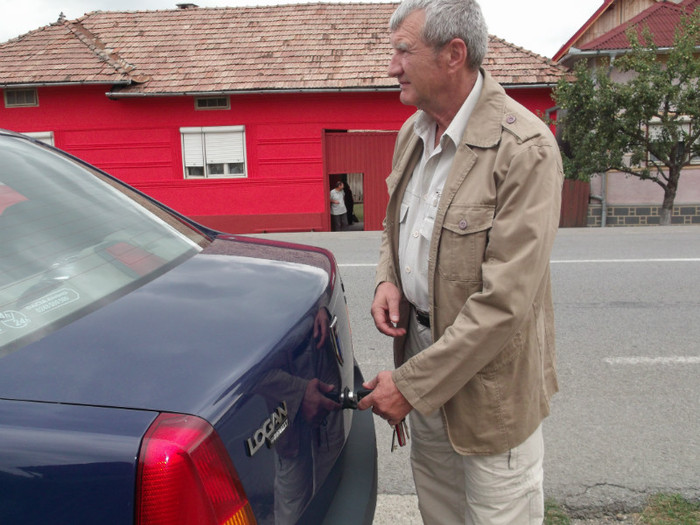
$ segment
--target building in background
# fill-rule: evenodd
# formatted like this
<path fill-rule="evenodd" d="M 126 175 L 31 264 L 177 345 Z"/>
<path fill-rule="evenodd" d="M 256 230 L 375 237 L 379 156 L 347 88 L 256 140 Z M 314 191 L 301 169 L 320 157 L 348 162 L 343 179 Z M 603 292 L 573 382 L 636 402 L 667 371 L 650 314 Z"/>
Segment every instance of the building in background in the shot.
<path fill-rule="evenodd" d="M 414 109 L 400 104 L 397 81 L 387 76 L 390 53 L 388 20 L 398 4 L 325 3 L 234 8 L 198 8 L 188 3 L 175 10 L 124 12 L 92 12 L 76 20 L 62 20 L 0 44 L 0 128 L 32 133 L 93 164 L 209 227 L 235 233 L 305 230 L 330 231 L 329 193 L 331 179 L 345 174 L 351 179 L 353 192 L 362 196 L 365 230 L 380 230 L 387 199 L 385 180 L 390 171 L 395 133 Z M 492 36 L 485 66 L 511 96 L 536 113 L 543 114 L 552 108 L 551 91 L 566 70 L 552 61 Z"/>
<path fill-rule="evenodd" d="M 623 81 L 625 75 L 614 68 L 614 58 L 630 50 L 631 45 L 625 33 L 630 27 L 640 32 L 646 27 L 650 30 L 659 53 L 659 60 L 663 61 L 665 54 L 674 42 L 674 35 L 683 15 L 700 8 L 700 0 L 605 0 L 600 7 L 560 49 L 552 59 L 572 70 L 576 62 L 585 60 L 590 69 L 611 62 L 610 75 L 614 80 Z M 659 223 L 659 212 L 664 195 L 663 188 L 650 181 L 644 181 L 623 173 L 613 171 L 593 178 L 590 190 L 592 198 L 588 211 L 588 224 L 592 226 L 626 226 L 653 225 Z M 691 166 L 683 170 L 680 179 L 671 220 L 673 224 L 700 224 L 700 157 L 691 158 Z M 694 58 L 700 61 L 700 46 Z"/>

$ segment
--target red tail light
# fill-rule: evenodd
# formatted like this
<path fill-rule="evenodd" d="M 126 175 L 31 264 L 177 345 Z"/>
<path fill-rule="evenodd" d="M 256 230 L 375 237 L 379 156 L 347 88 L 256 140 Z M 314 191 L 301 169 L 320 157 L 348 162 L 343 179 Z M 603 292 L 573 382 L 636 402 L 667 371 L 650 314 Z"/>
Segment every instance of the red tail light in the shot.
<path fill-rule="evenodd" d="M 153 423 L 144 437 L 139 457 L 136 493 L 136 525 L 254 525 L 256 521 L 238 476 L 219 436 L 207 422 L 197 417 L 177 414 L 161 414 Z"/>

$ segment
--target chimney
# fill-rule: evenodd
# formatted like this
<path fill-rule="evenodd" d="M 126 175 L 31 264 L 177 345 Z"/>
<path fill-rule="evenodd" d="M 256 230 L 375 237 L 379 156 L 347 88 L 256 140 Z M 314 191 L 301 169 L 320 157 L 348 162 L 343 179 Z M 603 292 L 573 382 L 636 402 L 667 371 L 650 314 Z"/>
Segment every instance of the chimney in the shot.
<path fill-rule="evenodd" d="M 198 8 L 199 6 L 193 3 L 179 3 L 175 5 L 177 6 L 177 8 L 185 10 L 186 9 L 191 9 Z"/>

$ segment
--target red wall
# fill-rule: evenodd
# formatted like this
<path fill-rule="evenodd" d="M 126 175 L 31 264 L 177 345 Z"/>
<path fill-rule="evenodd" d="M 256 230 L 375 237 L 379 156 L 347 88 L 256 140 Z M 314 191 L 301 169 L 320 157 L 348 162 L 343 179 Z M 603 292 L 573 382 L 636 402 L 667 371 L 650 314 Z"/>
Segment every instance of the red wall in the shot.
<path fill-rule="evenodd" d="M 97 166 L 183 213 L 213 227 L 236 233 L 267 231 L 325 229 L 328 206 L 323 168 L 323 130 L 397 130 L 414 109 L 400 104 L 397 92 L 246 95 L 232 96 L 230 110 L 195 111 L 193 97 L 155 97 L 111 100 L 104 95 L 109 86 L 38 87 L 39 106 L 31 108 L 0 108 L 0 127 L 22 132 L 54 131 L 55 145 Z M 245 125 L 248 177 L 244 179 L 188 180 L 183 179 L 180 127 Z M 548 90 L 518 90 L 510 94 L 534 110 L 543 112 L 553 105 Z"/>

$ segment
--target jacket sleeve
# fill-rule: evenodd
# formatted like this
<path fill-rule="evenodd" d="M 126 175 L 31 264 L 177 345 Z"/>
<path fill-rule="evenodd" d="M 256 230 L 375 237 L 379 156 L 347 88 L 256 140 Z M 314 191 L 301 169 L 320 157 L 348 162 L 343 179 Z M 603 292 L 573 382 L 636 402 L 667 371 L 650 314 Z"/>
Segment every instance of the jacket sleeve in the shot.
<path fill-rule="evenodd" d="M 558 226 L 563 174 L 559 152 L 552 138 L 541 135 L 522 143 L 507 137 L 501 144 L 493 170 L 493 176 L 496 187 L 496 200 L 493 223 L 488 234 L 488 242 L 481 266 L 482 288 L 468 296 L 453 322 L 434 344 L 406 362 L 393 373 L 394 382 L 413 407 L 423 413 L 429 414 L 444 404 L 480 371 L 486 372 L 509 359 L 509 353 L 521 351 L 518 345 L 519 331 L 532 314 L 533 307 L 545 279 L 549 279 L 549 258 Z"/>

